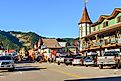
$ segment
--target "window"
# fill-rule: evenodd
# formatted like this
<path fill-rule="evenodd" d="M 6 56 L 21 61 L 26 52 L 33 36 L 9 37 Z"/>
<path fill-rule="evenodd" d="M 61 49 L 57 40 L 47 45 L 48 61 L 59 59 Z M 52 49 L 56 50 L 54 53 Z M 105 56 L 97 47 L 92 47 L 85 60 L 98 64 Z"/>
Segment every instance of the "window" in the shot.
<path fill-rule="evenodd" d="M 94 27 L 93 30 L 94 31 L 97 29 Z"/>
<path fill-rule="evenodd" d="M 108 25 L 108 21 L 107 21 L 103 23 L 103 27 L 109 26 Z"/>
<path fill-rule="evenodd" d="M 117 22 L 121 22 L 121 16 L 120 16 L 118 17 L 117 18 Z"/>

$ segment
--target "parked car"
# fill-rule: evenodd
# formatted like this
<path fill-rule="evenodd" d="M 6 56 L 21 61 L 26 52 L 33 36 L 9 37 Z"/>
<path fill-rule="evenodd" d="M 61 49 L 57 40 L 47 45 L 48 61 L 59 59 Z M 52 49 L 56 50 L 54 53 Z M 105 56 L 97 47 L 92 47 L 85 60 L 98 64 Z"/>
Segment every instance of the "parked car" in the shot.
<path fill-rule="evenodd" d="M 78 65 L 83 65 L 83 57 L 81 56 L 77 56 L 73 59 L 72 64 L 73 66 Z"/>
<path fill-rule="evenodd" d="M 96 66 L 97 66 L 97 56 L 95 55 L 89 55 L 85 57 L 84 61 L 84 65 L 87 67 L 91 65 Z"/>
<path fill-rule="evenodd" d="M 13 71 L 14 71 L 14 67 L 15 69 L 14 65 L 14 61 L 12 57 L 10 56 L 0 56 L 0 69 L 4 69 L 10 71 L 8 72 Z"/>
<path fill-rule="evenodd" d="M 57 62 L 59 66 L 61 64 L 59 63 L 64 63 L 64 60 L 66 56 L 64 55 L 60 55 L 62 56 L 56 56 L 56 64 Z"/>
<path fill-rule="evenodd" d="M 103 55 L 104 56 L 99 56 L 97 60 L 97 63 L 100 69 L 103 69 L 103 66 L 115 66 L 116 68 L 120 68 L 121 64 L 121 55 L 120 51 L 114 50 L 108 50 L 104 52 Z"/>
<path fill-rule="evenodd" d="M 68 65 L 72 65 L 73 57 L 69 55 L 67 55 L 66 57 L 65 55 L 64 62 L 67 66 Z"/>

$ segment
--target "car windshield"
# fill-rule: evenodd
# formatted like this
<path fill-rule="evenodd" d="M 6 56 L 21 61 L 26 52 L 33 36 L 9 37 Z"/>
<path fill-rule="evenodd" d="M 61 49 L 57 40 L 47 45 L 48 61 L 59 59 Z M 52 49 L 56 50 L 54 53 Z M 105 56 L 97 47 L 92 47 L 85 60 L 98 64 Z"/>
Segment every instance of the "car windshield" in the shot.
<path fill-rule="evenodd" d="M 9 56 L 2 56 L 1 55 L 0 60 L 11 60 L 13 59 Z"/>
<path fill-rule="evenodd" d="M 68 55 L 64 58 L 72 58 L 72 56 L 68 56 Z"/>
<path fill-rule="evenodd" d="M 59 56 L 56 56 L 56 58 L 59 58 Z"/>
<path fill-rule="evenodd" d="M 81 59 L 82 57 L 81 56 L 77 56 L 77 57 L 74 58 L 76 59 Z"/>
<path fill-rule="evenodd" d="M 96 56 L 92 55 L 93 56 L 89 56 L 85 57 L 85 59 L 89 59 L 93 60 L 96 59 Z"/>
<path fill-rule="evenodd" d="M 106 52 L 105 51 L 104 56 L 118 56 L 119 55 L 119 51 L 108 51 L 110 52 Z"/>
<path fill-rule="evenodd" d="M 89 56 L 84 59 L 94 59 L 90 56 Z"/>
<path fill-rule="evenodd" d="M 59 57 L 64 58 L 66 56 L 61 56 Z"/>

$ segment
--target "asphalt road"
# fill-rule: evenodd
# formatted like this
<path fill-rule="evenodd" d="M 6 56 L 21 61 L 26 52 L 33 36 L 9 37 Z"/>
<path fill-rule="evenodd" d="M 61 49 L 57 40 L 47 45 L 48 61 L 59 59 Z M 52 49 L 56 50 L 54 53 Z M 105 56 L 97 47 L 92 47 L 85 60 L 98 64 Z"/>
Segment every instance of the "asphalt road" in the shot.
<path fill-rule="evenodd" d="M 110 81 L 116 81 L 114 80 L 119 81 L 117 80 L 121 81 L 121 69 L 113 69 L 109 67 L 105 67 L 104 69 L 100 69 L 97 67 L 93 67 L 77 66 L 67 66 L 63 64 L 59 65 L 51 63 L 52 64 L 44 63 L 19 63 L 21 64 L 16 64 L 16 68 L 14 72 L 8 72 L 5 70 L 1 70 L 0 73 L 0 81 L 103 81 L 101 80 Z"/>

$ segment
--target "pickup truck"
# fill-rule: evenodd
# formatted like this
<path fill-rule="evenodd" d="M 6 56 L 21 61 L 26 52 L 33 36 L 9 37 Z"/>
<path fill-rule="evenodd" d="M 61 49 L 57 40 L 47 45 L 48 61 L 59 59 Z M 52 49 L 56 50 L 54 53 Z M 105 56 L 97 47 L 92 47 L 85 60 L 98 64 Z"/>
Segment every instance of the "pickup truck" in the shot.
<path fill-rule="evenodd" d="M 105 51 L 103 55 L 104 56 L 98 56 L 97 59 L 97 64 L 101 70 L 102 68 L 103 70 L 103 66 L 115 66 L 116 68 L 120 68 L 121 62 L 121 56 L 119 51 Z"/>

